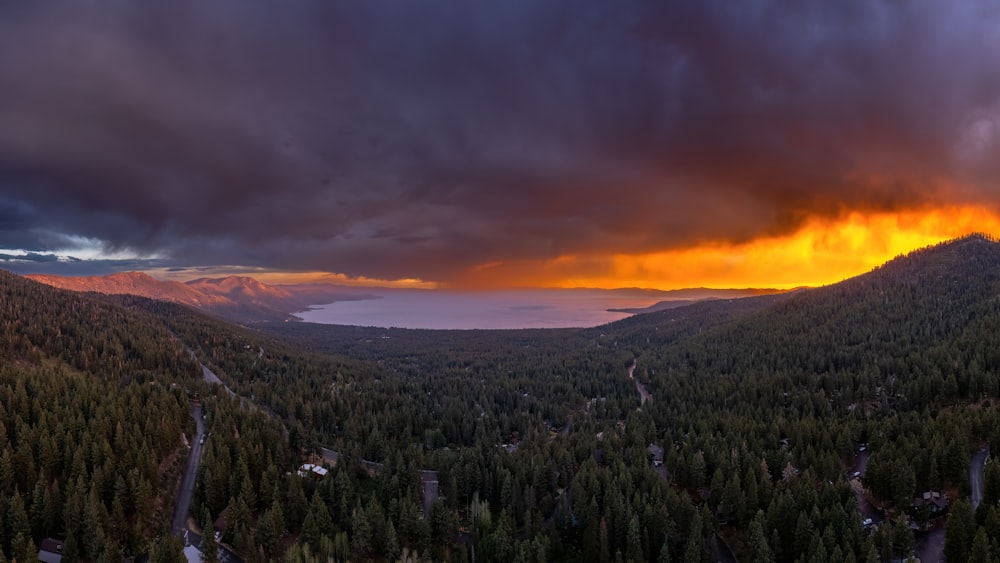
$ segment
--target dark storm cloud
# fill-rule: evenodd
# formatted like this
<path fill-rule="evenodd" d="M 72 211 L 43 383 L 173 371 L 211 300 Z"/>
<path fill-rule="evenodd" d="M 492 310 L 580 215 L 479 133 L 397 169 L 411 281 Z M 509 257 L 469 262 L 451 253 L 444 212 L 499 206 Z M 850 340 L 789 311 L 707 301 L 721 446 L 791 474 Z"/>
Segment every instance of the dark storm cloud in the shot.
<path fill-rule="evenodd" d="M 126 271 L 149 270 L 158 268 L 163 265 L 163 260 L 144 260 L 140 259 L 120 260 L 113 259 L 101 260 L 84 260 L 73 257 L 61 256 L 50 254 L 29 253 L 28 255 L 15 255 L 0 253 L 0 268 L 20 274 L 41 274 L 71 276 L 101 276 L 117 272 Z"/>
<path fill-rule="evenodd" d="M 0 263 L 18 263 L 22 262 L 43 263 L 48 263 L 55 262 L 59 260 L 58 256 L 51 254 L 27 253 L 23 255 L 15 255 L 4 253 L 0 253 Z"/>
<path fill-rule="evenodd" d="M 787 232 L 813 216 L 835 217 L 850 210 L 890 210 L 996 199 L 1000 110 L 1000 9 L 997 2 L 849 2 L 476 1 L 444 0 L 134 2 L 122 0 L 63 3 L 6 2 L 0 8 L 0 247 L 52 252 L 81 237 L 117 250 L 156 253 L 190 265 L 223 264 L 334 271 L 356 275 L 447 279 L 473 264 L 560 256 L 569 253 L 638 252 L 711 240 L 741 241 Z"/>

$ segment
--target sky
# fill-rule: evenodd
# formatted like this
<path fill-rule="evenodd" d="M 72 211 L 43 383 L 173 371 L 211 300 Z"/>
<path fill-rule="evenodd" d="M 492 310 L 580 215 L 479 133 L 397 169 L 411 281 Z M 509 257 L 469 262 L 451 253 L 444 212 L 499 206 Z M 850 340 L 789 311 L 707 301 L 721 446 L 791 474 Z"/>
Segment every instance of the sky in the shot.
<path fill-rule="evenodd" d="M 833 283 L 910 250 L 973 231 L 1000 232 L 1000 1 L 843 0 L 839 2 L 606 0 L 296 0 L 248 3 L 242 0 L 81 0 L 67 3 L 0 2 L 0 268 L 71 275 L 139 269 L 173 279 L 246 272 L 266 279 L 428 287 L 792 287 Z"/>

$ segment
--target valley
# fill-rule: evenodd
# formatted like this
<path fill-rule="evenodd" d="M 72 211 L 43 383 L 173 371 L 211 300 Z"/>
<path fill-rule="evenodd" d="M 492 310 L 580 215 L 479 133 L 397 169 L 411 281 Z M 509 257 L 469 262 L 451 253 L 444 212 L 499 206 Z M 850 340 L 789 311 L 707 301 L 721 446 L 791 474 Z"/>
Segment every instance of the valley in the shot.
<path fill-rule="evenodd" d="M 2 310 L 5 400 L 0 422 L 10 447 L 0 460 L 0 483 L 9 515 L 22 503 L 28 526 L 4 529 L 0 547 L 8 557 L 48 537 L 73 538 L 81 557 L 96 560 L 115 552 L 173 561 L 182 546 L 170 537 L 186 529 L 189 516 L 247 561 L 387 560 L 518 561 L 845 561 L 887 561 L 912 554 L 956 560 L 992 548 L 994 523 L 1000 523 L 1000 466 L 985 455 L 1000 446 L 999 332 L 1000 244 L 972 235 L 901 257 L 863 276 L 815 290 L 699 302 L 643 314 L 595 328 L 477 331 L 383 329 L 271 321 L 237 326 L 175 303 L 135 296 L 69 293 L 3 274 Z M 44 439 L 55 425 L 29 397 L 71 381 L 113 398 L 122 393 L 162 413 L 150 421 L 137 404 L 100 422 L 86 440 L 116 466 L 76 455 L 53 464 Z M 143 425 L 160 424 L 140 451 L 185 452 L 170 471 L 157 472 L 142 464 L 115 425 Z M 68 410 L 67 421 L 101 412 L 100 403 L 57 392 L 47 404 Z M 325 472 L 297 474 L 304 463 L 326 466 Z M 24 467 L 53 469 L 27 481 Z M 52 380 L 52 368 L 76 375 Z M 183 491 L 175 503 L 166 491 Z"/>

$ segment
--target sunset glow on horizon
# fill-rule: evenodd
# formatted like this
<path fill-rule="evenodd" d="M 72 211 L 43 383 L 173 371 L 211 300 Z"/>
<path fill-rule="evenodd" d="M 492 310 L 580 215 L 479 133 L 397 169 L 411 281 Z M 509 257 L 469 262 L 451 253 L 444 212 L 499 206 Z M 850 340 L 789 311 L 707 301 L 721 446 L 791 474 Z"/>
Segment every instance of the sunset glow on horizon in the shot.
<path fill-rule="evenodd" d="M 693 286 L 787 288 L 835 283 L 912 250 L 977 231 L 1000 234 L 1000 88 L 1000 10 L 977 2 L 942 5 L 881 0 L 787 6 L 772 0 L 728 4 L 643 1 L 624 4 L 587 0 L 569 3 L 507 2 L 345 3 L 305 0 L 292 9 L 281 3 L 175 3 L 0 7 L 0 267 L 23 273 L 83 276 L 135 270 L 170 280 L 245 274 L 267 282 L 460 290 L 538 287 L 681 288 Z M 70 69 L 64 53 L 80 53 Z M 155 22 L 155 35 L 137 22 Z"/>
<path fill-rule="evenodd" d="M 789 289 L 827 285 L 864 273 L 900 255 L 974 232 L 1000 233 L 1000 215 L 984 207 L 964 206 L 921 211 L 870 214 L 852 213 L 840 220 L 814 220 L 793 234 L 759 239 L 739 244 L 707 243 L 686 248 L 634 255 L 622 253 L 607 257 L 567 256 L 535 264 L 521 263 L 507 265 L 496 263 L 473 269 L 463 281 L 465 286 L 483 288 L 513 287 L 606 288 L 634 287 L 665 290 L 695 287 Z"/>
<path fill-rule="evenodd" d="M 414 278 L 382 279 L 320 271 L 287 271 L 229 266 L 174 270 L 155 268 L 141 270 L 160 279 L 184 282 L 203 277 L 248 276 L 269 284 L 324 284 L 340 286 L 436 290 L 483 290 L 551 288 L 588 288 L 605 289 L 636 288 L 666 290 L 700 287 L 789 289 L 828 285 L 866 272 L 900 255 L 975 232 L 1000 233 L 1000 214 L 981 206 L 959 206 L 897 213 L 850 213 L 838 220 L 813 219 L 792 234 L 759 238 L 741 243 L 708 242 L 687 247 L 647 253 L 600 255 L 570 255 L 542 261 L 492 262 L 474 266 L 451 282 Z"/>

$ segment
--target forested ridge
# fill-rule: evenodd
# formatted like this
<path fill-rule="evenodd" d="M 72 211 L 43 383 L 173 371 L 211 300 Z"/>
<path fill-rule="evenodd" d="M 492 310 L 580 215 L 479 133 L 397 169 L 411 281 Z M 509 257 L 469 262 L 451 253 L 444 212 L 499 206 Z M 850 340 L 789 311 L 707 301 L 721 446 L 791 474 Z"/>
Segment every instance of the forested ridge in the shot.
<path fill-rule="evenodd" d="M 192 426 L 187 400 L 195 392 L 202 400 L 209 431 L 192 514 L 201 525 L 222 527 L 222 539 L 248 560 L 398 560 L 404 553 L 425 560 L 478 561 L 714 561 L 732 551 L 743 561 L 888 561 L 912 554 L 915 538 L 945 527 L 948 561 L 992 561 L 1000 554 L 1000 463 L 986 463 L 983 499 L 975 511 L 969 501 L 969 456 L 986 445 L 1000 452 L 1000 417 L 996 408 L 1000 362 L 1000 245 L 983 236 L 970 236 L 898 258 L 868 274 L 832 286 L 787 294 L 699 303 L 584 330 L 482 331 L 418 331 L 283 323 L 242 329 L 172 304 L 137 298 L 68 294 L 3 274 L 4 369 L 0 376 L 0 436 L 9 442 L 0 461 L 2 548 L 8 559 L 46 536 L 72 537 L 84 558 L 148 552 L 165 561 L 177 546 L 164 539 L 161 487 L 171 478 L 155 470 L 182 451 L 180 434 Z M 321 462 L 322 447 L 340 453 L 325 479 L 297 476 L 302 461 Z M 929 490 L 948 496 L 947 515 L 937 516 L 913 500 Z M 239 397 L 205 385 L 191 353 L 218 375 Z M 859 501 L 876 505 L 884 523 L 863 527 Z M 868 462 L 860 481 L 849 480 L 862 446 Z M 428 495 L 423 470 L 435 471 L 437 500 Z M 652 394 L 641 407 L 636 381 Z M 663 467 L 650 461 L 662 449 Z"/>
<path fill-rule="evenodd" d="M 173 339 L 162 323 L 141 313 L 110 305 L 92 297 L 55 290 L 0 271 L 0 446 L 0 559 L 35 560 L 38 543 L 47 536 L 65 539 L 65 560 L 87 559 L 109 561 L 147 551 L 176 553 L 176 546 L 164 538 L 173 502 L 175 479 L 184 462 L 181 432 L 190 432 L 191 422 L 185 389 L 197 383 L 197 367 L 179 341 Z"/>

